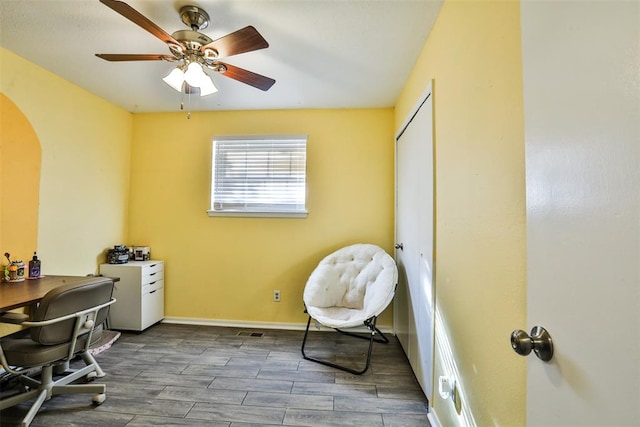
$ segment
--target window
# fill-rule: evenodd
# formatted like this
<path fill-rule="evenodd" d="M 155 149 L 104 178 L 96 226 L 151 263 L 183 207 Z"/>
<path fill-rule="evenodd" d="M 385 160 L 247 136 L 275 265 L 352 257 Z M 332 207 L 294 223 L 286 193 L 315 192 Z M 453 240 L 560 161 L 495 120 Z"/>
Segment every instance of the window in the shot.
<path fill-rule="evenodd" d="M 214 138 L 212 153 L 212 176 L 210 216 L 256 216 L 279 217 L 306 217 L 306 135 L 271 135 L 267 136 L 219 136 Z"/>

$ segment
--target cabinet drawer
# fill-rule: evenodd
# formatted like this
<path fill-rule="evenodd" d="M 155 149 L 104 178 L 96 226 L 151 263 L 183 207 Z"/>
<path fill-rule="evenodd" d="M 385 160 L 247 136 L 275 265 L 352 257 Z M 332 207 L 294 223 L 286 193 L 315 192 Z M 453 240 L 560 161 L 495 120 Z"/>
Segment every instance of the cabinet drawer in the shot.
<path fill-rule="evenodd" d="M 143 330 L 152 325 L 162 320 L 164 316 L 164 288 L 158 288 L 144 295 L 142 299 L 141 316 L 141 329 Z"/>
<path fill-rule="evenodd" d="M 143 285 L 159 280 L 163 279 L 164 275 L 163 268 L 163 262 L 159 262 L 148 266 L 145 266 L 142 270 L 142 276 L 141 281 Z"/>
<path fill-rule="evenodd" d="M 159 279 L 149 283 L 142 286 L 142 295 L 154 292 L 156 290 L 164 287 L 164 281 L 163 279 Z"/>

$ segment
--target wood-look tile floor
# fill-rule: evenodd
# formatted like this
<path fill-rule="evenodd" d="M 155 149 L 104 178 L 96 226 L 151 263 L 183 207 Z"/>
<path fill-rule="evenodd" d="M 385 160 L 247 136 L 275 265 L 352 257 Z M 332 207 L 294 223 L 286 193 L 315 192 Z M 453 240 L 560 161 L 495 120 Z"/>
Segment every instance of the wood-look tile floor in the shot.
<path fill-rule="evenodd" d="M 427 417 L 427 401 L 396 338 L 390 335 L 390 344 L 374 344 L 372 363 L 368 372 L 360 376 L 354 375 L 302 359 L 300 349 L 303 331 L 263 330 L 168 324 L 158 324 L 139 334 L 123 333 L 110 349 L 95 356 L 107 376 L 96 381 L 107 384 L 107 400 L 97 407 L 92 404 L 90 394 L 55 396 L 44 404 L 31 425 L 38 426 L 229 426 L 363 426 L 430 426 Z M 311 332 L 307 345 L 308 354 L 329 358 L 335 353 L 337 363 L 354 363 L 356 367 L 364 361 L 368 342 L 333 332 Z M 15 426 L 29 408 L 32 401 L 0 412 L 0 425 Z M 263 332 L 263 337 L 246 336 L 252 332 Z"/>

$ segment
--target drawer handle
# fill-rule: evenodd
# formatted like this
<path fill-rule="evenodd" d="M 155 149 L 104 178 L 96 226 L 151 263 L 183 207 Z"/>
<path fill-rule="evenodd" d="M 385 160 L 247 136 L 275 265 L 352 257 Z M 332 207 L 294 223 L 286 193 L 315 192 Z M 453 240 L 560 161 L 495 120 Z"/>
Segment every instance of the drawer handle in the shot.
<path fill-rule="evenodd" d="M 150 290 L 149 294 L 155 293 L 157 290 L 158 289 L 151 291 Z"/>
<path fill-rule="evenodd" d="M 158 273 L 156 272 L 152 272 L 154 273 L 150 273 L 150 276 L 152 276 Z"/>
<path fill-rule="evenodd" d="M 155 280 L 154 282 L 151 282 L 147 285 L 153 285 L 157 282 Z"/>
<path fill-rule="evenodd" d="M 151 268 L 154 267 L 158 264 L 153 264 L 148 266 Z"/>

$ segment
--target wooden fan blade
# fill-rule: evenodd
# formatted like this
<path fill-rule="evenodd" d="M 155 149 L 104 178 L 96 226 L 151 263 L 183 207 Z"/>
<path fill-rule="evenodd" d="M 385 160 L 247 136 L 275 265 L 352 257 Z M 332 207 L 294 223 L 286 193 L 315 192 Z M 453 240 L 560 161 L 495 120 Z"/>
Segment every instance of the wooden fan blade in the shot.
<path fill-rule="evenodd" d="M 215 49 L 218 53 L 218 58 L 227 57 L 238 54 L 266 48 L 269 46 L 268 42 L 263 38 L 253 26 L 248 26 L 220 38 L 200 48 L 204 52 L 206 48 Z"/>
<path fill-rule="evenodd" d="M 216 62 L 215 64 L 223 65 L 227 70 L 219 72 L 225 76 L 241 82 L 252 86 L 263 91 L 268 91 L 275 82 L 275 80 L 270 78 L 226 63 Z"/>
<path fill-rule="evenodd" d="M 100 2 L 141 27 L 156 37 L 166 43 L 171 43 L 180 46 L 182 45 L 170 35 L 154 23 L 127 4 L 121 1 L 115 0 L 100 0 Z"/>
<path fill-rule="evenodd" d="M 174 61 L 178 60 L 173 56 L 171 55 L 153 54 L 94 54 L 100 58 L 109 61 L 135 61 L 158 60 Z"/>

